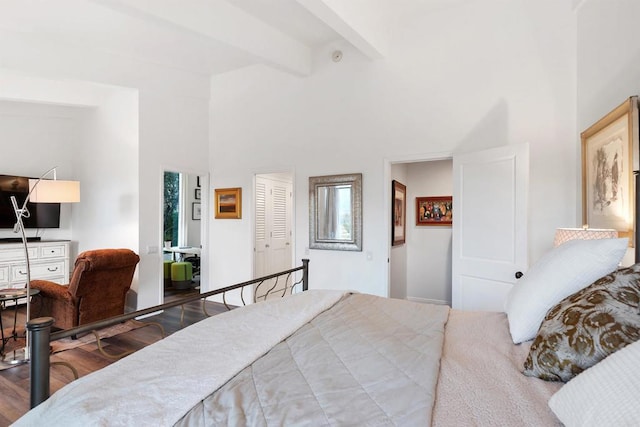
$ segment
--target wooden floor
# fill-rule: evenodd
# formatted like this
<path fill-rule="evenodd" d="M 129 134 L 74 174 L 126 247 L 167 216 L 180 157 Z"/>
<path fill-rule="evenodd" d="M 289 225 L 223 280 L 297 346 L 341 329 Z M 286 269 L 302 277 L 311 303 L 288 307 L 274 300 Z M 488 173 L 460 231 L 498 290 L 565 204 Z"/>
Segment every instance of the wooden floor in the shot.
<path fill-rule="evenodd" d="M 29 408 L 29 365 L 27 364 L 0 371 L 0 426 L 8 426 L 26 412 Z M 77 370 L 80 377 L 109 365 L 114 361 L 104 356 L 99 352 L 96 344 L 92 343 L 52 355 L 51 362 L 62 361 L 72 364 Z M 152 327 L 144 327 L 102 340 L 105 350 L 112 354 L 117 354 L 129 350 L 137 350 L 160 339 L 160 334 L 158 328 Z M 144 322 L 158 322 L 164 327 L 166 335 L 170 335 L 181 328 L 181 307 L 173 307 L 160 314 L 143 319 Z M 51 394 L 73 380 L 72 370 L 64 366 L 52 366 L 50 379 Z M 205 318 L 201 302 L 193 302 L 184 305 L 184 326 L 189 325 Z M 224 305 L 213 302 L 206 302 L 206 310 L 209 315 L 217 314 L 227 311 Z M 5 327 L 13 325 L 13 308 L 2 311 L 2 320 Z M 168 293 L 164 302 L 198 292 L 197 290 Z M 23 305 L 18 312 L 18 325 L 24 325 L 25 309 Z"/>

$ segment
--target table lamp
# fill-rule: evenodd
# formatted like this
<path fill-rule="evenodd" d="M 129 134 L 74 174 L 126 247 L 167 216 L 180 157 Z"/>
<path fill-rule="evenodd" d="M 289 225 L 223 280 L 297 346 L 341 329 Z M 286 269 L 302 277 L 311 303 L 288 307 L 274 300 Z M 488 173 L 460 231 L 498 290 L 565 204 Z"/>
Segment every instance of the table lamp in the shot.
<path fill-rule="evenodd" d="M 69 181 L 57 180 L 56 173 L 56 167 L 50 169 L 37 179 L 29 179 L 29 192 L 20 208 L 14 195 L 10 197 L 16 217 L 16 223 L 14 227 L 14 233 L 21 233 L 22 242 L 24 247 L 26 266 L 26 321 L 30 320 L 30 299 L 31 283 L 30 264 L 28 248 L 23 219 L 30 217 L 30 213 L 27 207 L 27 202 L 38 203 L 72 203 L 80 201 L 80 183 L 77 181 Z M 3 357 L 1 364 L 17 365 L 29 362 L 29 336 L 25 327 L 25 349 L 15 350 Z M 53 179 L 44 179 L 53 172 Z"/>
<path fill-rule="evenodd" d="M 554 247 L 558 246 L 570 240 L 578 239 L 585 240 L 595 239 L 616 238 L 618 237 L 618 232 L 614 229 L 596 229 L 588 228 L 588 226 L 584 226 L 581 228 L 557 228 L 554 240 Z"/>

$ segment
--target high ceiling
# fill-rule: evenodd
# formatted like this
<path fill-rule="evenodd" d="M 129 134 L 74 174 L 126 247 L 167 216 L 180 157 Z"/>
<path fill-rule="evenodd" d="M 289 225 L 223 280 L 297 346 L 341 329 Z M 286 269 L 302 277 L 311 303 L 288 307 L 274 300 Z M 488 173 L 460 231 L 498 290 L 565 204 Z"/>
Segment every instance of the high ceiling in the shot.
<path fill-rule="evenodd" d="M 343 40 L 352 44 L 364 54 L 372 58 L 384 56 L 385 40 L 390 24 L 389 14 L 394 0 L 241 0 L 0 0 L 0 41 L 4 35 L 14 34 L 44 40 L 48 43 L 88 47 L 125 56 L 133 56 L 165 65 L 209 74 L 222 72 L 257 63 L 265 63 L 298 75 L 305 75 L 311 73 L 311 54 L 313 50 L 332 42 Z"/>

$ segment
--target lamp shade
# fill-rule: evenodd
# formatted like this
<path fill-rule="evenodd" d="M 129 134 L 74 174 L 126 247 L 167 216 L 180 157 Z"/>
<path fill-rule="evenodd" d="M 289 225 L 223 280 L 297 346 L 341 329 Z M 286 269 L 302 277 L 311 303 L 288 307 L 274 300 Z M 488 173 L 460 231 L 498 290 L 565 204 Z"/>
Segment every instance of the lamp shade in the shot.
<path fill-rule="evenodd" d="M 617 238 L 619 233 L 614 229 L 601 229 L 579 228 L 557 228 L 554 240 L 554 247 L 571 240 L 577 239 L 586 240 L 594 239 Z"/>
<path fill-rule="evenodd" d="M 29 200 L 34 203 L 74 203 L 80 201 L 80 185 L 79 181 L 47 180 L 42 180 L 30 179 L 29 184 L 31 195 Z"/>

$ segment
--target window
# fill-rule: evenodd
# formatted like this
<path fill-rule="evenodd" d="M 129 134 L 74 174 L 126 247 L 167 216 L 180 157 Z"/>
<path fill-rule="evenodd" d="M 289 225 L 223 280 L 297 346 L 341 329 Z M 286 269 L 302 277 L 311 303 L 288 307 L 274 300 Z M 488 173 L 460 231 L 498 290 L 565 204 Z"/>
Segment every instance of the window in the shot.
<path fill-rule="evenodd" d="M 180 173 L 174 172 L 164 172 L 164 242 L 171 241 L 171 246 L 178 246 L 180 215 Z"/>

